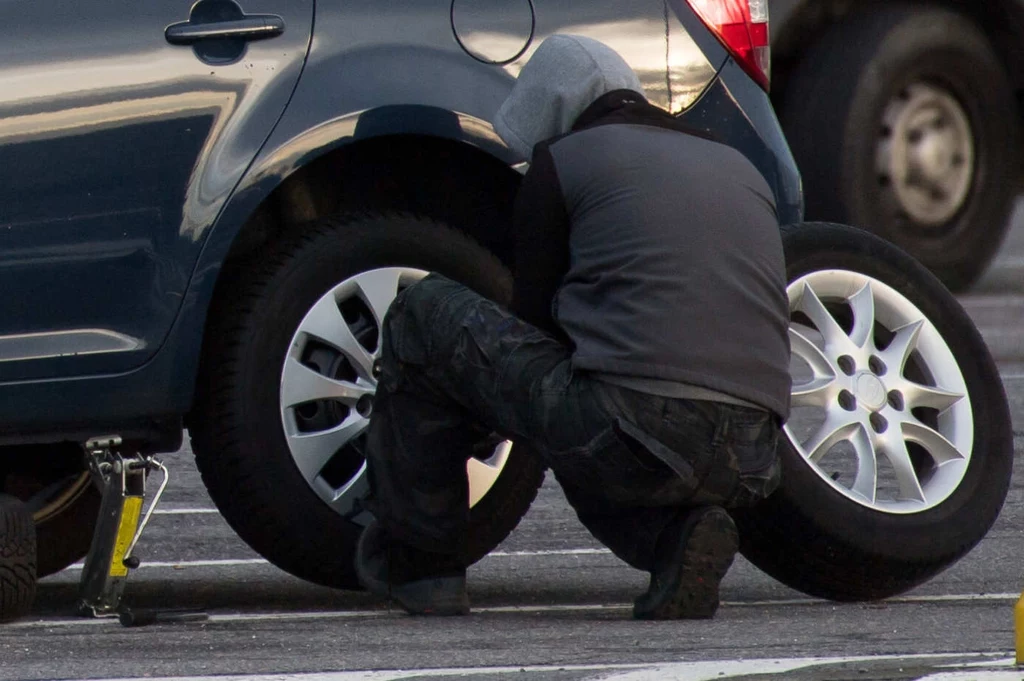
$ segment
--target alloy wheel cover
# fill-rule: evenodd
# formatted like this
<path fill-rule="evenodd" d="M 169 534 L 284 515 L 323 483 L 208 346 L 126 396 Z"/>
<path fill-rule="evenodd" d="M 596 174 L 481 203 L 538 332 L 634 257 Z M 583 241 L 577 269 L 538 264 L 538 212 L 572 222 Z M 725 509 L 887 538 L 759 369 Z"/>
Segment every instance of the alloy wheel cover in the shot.
<path fill-rule="evenodd" d="M 293 335 L 281 371 L 279 397 L 281 421 L 291 457 L 300 473 L 321 500 L 341 515 L 351 514 L 355 500 L 364 497 L 368 490 L 365 465 L 361 449 L 364 431 L 368 425 L 377 381 L 373 374 L 373 364 L 380 356 L 380 329 L 385 313 L 398 292 L 425 276 L 426 272 L 413 268 L 391 267 L 364 271 L 342 281 L 321 297 L 306 313 Z M 503 470 L 511 449 L 511 443 L 504 442 L 485 460 L 473 458 L 466 464 L 470 482 L 470 506 L 474 505 L 491 489 Z"/>
<path fill-rule="evenodd" d="M 887 284 L 864 274 L 845 270 L 823 270 L 807 274 L 790 283 L 787 289 L 791 311 L 790 338 L 793 363 L 792 413 L 784 430 L 802 461 L 834 489 L 860 505 L 876 511 L 895 514 L 918 513 L 939 505 L 959 487 L 969 466 L 974 439 L 974 419 L 967 386 L 954 355 L 936 328 L 912 302 Z"/>

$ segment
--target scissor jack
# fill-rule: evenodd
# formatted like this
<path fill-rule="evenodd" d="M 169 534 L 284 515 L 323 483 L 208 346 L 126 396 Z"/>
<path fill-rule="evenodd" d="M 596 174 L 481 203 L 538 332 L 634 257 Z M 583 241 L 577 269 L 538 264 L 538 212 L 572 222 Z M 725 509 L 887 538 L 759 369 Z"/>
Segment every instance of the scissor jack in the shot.
<path fill-rule="evenodd" d="M 125 616 L 121 601 L 130 571 L 138 567 L 140 562 L 132 553 L 153 512 L 167 484 L 169 475 L 165 466 L 153 456 L 123 450 L 121 438 L 116 435 L 90 439 L 85 445 L 90 472 L 102 491 L 102 499 L 98 518 L 80 582 L 78 608 L 81 615 L 97 617 Z M 163 478 L 144 516 L 142 512 L 148 473 L 161 470 Z"/>

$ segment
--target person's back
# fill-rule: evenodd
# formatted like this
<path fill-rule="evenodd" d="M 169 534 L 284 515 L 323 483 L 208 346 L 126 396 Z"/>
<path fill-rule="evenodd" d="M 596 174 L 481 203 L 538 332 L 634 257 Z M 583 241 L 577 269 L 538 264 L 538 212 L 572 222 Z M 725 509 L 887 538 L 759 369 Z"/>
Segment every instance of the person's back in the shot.
<path fill-rule="evenodd" d="M 680 382 L 724 393 L 785 416 L 788 412 L 790 380 L 783 256 L 771 192 L 764 179 L 747 159 L 732 148 L 700 137 L 648 124 L 598 122 L 555 141 L 548 147 L 564 198 L 569 224 L 570 263 L 554 301 L 556 322 L 575 343 L 574 367 L 609 374 Z"/>

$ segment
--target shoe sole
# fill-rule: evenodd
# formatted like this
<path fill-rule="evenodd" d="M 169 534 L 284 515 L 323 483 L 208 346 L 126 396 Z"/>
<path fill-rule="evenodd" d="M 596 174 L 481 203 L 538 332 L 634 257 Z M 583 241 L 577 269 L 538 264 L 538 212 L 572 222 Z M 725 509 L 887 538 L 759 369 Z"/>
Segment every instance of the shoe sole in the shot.
<path fill-rule="evenodd" d="M 719 607 L 719 584 L 732 564 L 739 547 L 738 531 L 732 519 L 724 509 L 716 508 L 706 512 L 693 525 L 680 559 L 677 563 L 680 567 L 667 598 L 651 608 L 634 607 L 634 617 L 638 619 L 711 619 Z"/>

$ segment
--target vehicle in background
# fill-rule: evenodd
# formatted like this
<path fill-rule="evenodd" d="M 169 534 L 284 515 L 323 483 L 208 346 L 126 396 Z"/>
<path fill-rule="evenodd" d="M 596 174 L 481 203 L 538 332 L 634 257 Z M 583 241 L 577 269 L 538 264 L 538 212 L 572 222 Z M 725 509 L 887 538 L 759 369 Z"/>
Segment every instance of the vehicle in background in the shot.
<path fill-rule="evenodd" d="M 1020 95 L 1024 86 L 1024 3 L 1019 0 L 767 0 L 772 14 L 772 97 L 804 180 L 807 218 L 842 222 L 873 231 L 910 252 L 954 290 L 966 289 L 979 277 L 996 254 L 1006 232 L 1019 188 L 1021 126 Z"/>

